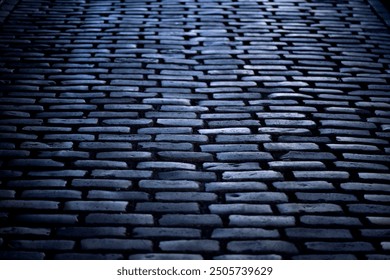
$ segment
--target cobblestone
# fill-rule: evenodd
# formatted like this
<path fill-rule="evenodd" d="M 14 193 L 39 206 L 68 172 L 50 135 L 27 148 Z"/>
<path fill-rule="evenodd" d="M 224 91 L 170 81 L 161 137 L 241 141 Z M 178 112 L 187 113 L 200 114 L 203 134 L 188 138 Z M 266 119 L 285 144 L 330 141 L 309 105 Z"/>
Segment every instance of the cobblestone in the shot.
<path fill-rule="evenodd" d="M 215 229 L 212 234 L 212 238 L 221 239 L 247 239 L 268 238 L 278 238 L 279 234 L 277 230 L 267 230 L 255 228 L 232 228 L 228 229 Z"/>
<path fill-rule="evenodd" d="M 172 241 L 161 241 L 159 247 L 160 247 L 162 251 L 175 252 L 175 251 L 188 252 L 215 252 L 219 251 L 220 247 L 218 241 L 212 240 L 203 240 L 199 244 L 199 240 L 174 240 Z"/>
<path fill-rule="evenodd" d="M 309 250 L 316 251 L 320 251 L 331 252 L 335 251 L 342 252 L 367 252 L 374 251 L 373 247 L 370 243 L 366 242 L 307 242 L 306 245 Z"/>
<path fill-rule="evenodd" d="M 156 253 L 151 253 L 149 254 L 135 254 L 130 256 L 129 259 L 132 260 L 201 260 L 203 259 L 201 255 L 197 254 L 187 254 L 189 253 L 184 254 L 180 254 L 168 253 L 169 254 L 164 253 L 160 253 L 154 254 Z"/>
<path fill-rule="evenodd" d="M 78 253 L 59 253 L 61 254 L 56 254 L 54 257 L 55 260 L 104 260 L 122 260 L 123 256 L 119 254 L 98 254 Z"/>
<path fill-rule="evenodd" d="M 148 251 L 148 252 L 152 251 L 152 242 L 147 240 L 137 239 L 139 240 L 124 239 L 102 238 L 93 238 L 89 239 L 85 239 L 81 240 L 81 248 L 85 250 L 119 250 L 144 251 Z"/>
<path fill-rule="evenodd" d="M 29 250 L 50 250 L 48 251 L 55 250 L 60 251 L 69 250 L 73 249 L 75 243 L 74 241 L 64 240 L 13 240 L 10 245 L 14 248 L 16 249 Z"/>
<path fill-rule="evenodd" d="M 16 216 L 15 220 L 21 222 L 29 224 L 44 224 L 48 225 L 65 224 L 76 224 L 78 221 L 78 215 L 66 214 L 21 214 Z"/>
<path fill-rule="evenodd" d="M 0 6 L 0 162 L 0 259 L 184 259 L 252 260 L 273 259 L 389 259 L 390 193 L 389 175 L 390 149 L 389 49 L 390 30 L 383 18 L 389 11 L 376 11 L 369 0 L 321 1 L 297 0 L 278 0 L 226 1 L 202 0 L 76 1 L 12 0 L 13 6 Z"/>
<path fill-rule="evenodd" d="M 203 226 L 217 226 L 217 227 L 222 225 L 222 221 L 218 215 L 210 214 L 197 215 L 191 214 L 167 214 L 162 216 L 162 217 L 159 221 L 160 225 L 165 226 L 176 226 L 180 225 L 187 226 L 194 226 L 198 227 Z"/>
<path fill-rule="evenodd" d="M 298 252 L 297 248 L 291 243 L 285 241 L 273 240 L 264 240 L 262 241 L 233 241 L 229 242 L 227 247 L 229 251 L 240 253 L 258 252 L 267 253 L 274 253 L 293 254 Z"/>

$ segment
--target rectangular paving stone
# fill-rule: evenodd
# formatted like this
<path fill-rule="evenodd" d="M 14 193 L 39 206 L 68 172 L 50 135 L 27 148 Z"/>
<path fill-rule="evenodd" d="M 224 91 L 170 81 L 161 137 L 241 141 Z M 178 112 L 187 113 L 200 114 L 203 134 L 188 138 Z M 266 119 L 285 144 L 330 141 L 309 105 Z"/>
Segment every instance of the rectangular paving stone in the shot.
<path fill-rule="evenodd" d="M 322 180 L 344 180 L 349 178 L 350 176 L 348 172 L 342 171 L 293 171 L 294 177 L 299 180 L 304 180 L 306 179 L 313 180 L 317 179 Z"/>
<path fill-rule="evenodd" d="M 337 251 L 338 252 L 370 252 L 374 251 L 374 248 L 370 243 L 366 242 L 361 242 L 355 241 L 357 242 L 306 242 L 305 244 L 308 249 L 312 251 L 333 252 Z"/>
<path fill-rule="evenodd" d="M 247 181 L 243 182 L 216 182 L 206 183 L 205 185 L 206 191 L 215 192 L 227 192 L 246 191 L 260 191 L 267 190 L 267 185 L 263 183 L 259 182 L 251 181 Z"/>
<path fill-rule="evenodd" d="M 127 163 L 125 162 L 119 161 L 99 160 L 78 160 L 74 163 L 76 167 L 93 168 L 127 168 Z"/>
<path fill-rule="evenodd" d="M 15 217 L 16 221 L 25 223 L 30 224 L 45 224 L 49 225 L 64 224 L 76 224 L 78 221 L 78 215 L 70 214 L 20 214 Z"/>
<path fill-rule="evenodd" d="M 192 132 L 192 128 L 188 127 L 150 127 L 148 128 L 142 128 L 138 129 L 137 133 L 140 134 L 191 134 Z"/>
<path fill-rule="evenodd" d="M 13 248 L 23 250 L 55 250 L 60 251 L 71 250 L 73 249 L 75 245 L 75 241 L 65 240 L 56 240 L 50 239 L 52 240 L 14 240 L 10 241 L 10 244 Z"/>
<path fill-rule="evenodd" d="M 217 128 L 236 127 L 257 127 L 261 126 L 260 121 L 254 120 L 223 120 L 219 121 L 210 121 L 206 124 L 211 128 Z"/>
<path fill-rule="evenodd" d="M 349 230 L 343 229 L 323 229 L 315 228 L 317 229 L 307 228 L 286 228 L 285 232 L 288 238 L 295 239 L 334 239 L 338 240 L 345 239 L 353 239 L 353 238 Z"/>
<path fill-rule="evenodd" d="M 86 211 L 97 212 L 95 211 L 121 212 L 125 211 L 128 203 L 124 201 L 67 201 L 64 206 L 64 210 L 69 211 Z"/>
<path fill-rule="evenodd" d="M 235 162 L 252 161 L 266 161 L 274 159 L 270 153 L 262 152 L 242 152 L 238 153 L 234 152 L 221 152 L 217 153 L 217 159 L 221 161 L 231 161 Z"/>
<path fill-rule="evenodd" d="M 360 226 L 362 225 L 361 221 L 357 218 L 356 217 L 342 216 L 334 216 L 312 215 L 304 215 L 300 217 L 301 224 L 302 223 L 307 225 L 320 226 L 339 226 L 344 227 L 346 226 L 351 227 Z"/>
<path fill-rule="evenodd" d="M 138 254 L 130 255 L 129 258 L 131 260 L 203 260 L 203 257 L 199 254 L 191 254 L 187 253 L 183 254 L 167 253 L 151 253 L 147 254 Z"/>
<path fill-rule="evenodd" d="M 306 151 L 319 150 L 319 148 L 317 144 L 311 143 L 263 143 L 264 147 L 266 151 L 278 151 L 276 152 L 282 151 L 301 150 Z"/>
<path fill-rule="evenodd" d="M 130 152 L 118 151 L 114 151 L 112 152 L 99 152 L 96 154 L 96 158 L 99 159 L 150 159 L 152 158 L 152 154 L 149 152 L 142 152 L 138 151 Z"/>
<path fill-rule="evenodd" d="M 337 158 L 334 154 L 326 152 L 306 152 L 296 151 L 292 151 L 280 157 L 282 158 L 280 159 L 287 160 L 334 160 Z"/>
<path fill-rule="evenodd" d="M 73 142 L 49 142 L 45 143 L 39 142 L 23 142 L 20 147 L 23 149 L 36 150 L 68 150 L 72 148 L 73 146 Z"/>
<path fill-rule="evenodd" d="M 61 188 L 66 186 L 66 180 L 58 179 L 35 179 L 33 180 L 12 180 L 7 183 L 7 186 L 11 188 Z"/>
<path fill-rule="evenodd" d="M 342 213 L 342 209 L 339 205 L 328 203 L 316 203 L 318 204 L 310 203 L 286 203 L 284 204 L 278 204 L 277 206 L 280 212 L 284 214 L 299 213 L 332 213 L 337 212 Z"/>
<path fill-rule="evenodd" d="M 116 250 L 128 250 L 135 251 L 133 250 L 151 252 L 153 244 L 150 240 L 136 239 L 125 239 L 103 238 L 92 238 L 86 239 L 81 240 L 81 248 L 84 250 L 111 250 L 109 251 Z"/>
<path fill-rule="evenodd" d="M 159 245 L 159 246 L 162 251 L 175 252 L 175 251 L 182 252 L 216 252 L 220 250 L 220 246 L 218 241 L 212 240 L 202 240 L 202 242 L 199 242 L 199 240 L 173 240 L 171 241 L 161 241 Z"/>
<path fill-rule="evenodd" d="M 150 198 L 148 194 L 144 192 L 132 191 L 122 191 L 114 190 L 110 191 L 98 190 L 89 190 L 88 193 L 87 198 L 90 199 L 94 200 L 99 199 L 103 200 L 134 201 L 146 201 Z"/>
<path fill-rule="evenodd" d="M 325 164 L 319 161 L 274 161 L 268 163 L 270 167 L 270 168 L 278 170 L 321 170 L 326 169 L 326 168 Z"/>
<path fill-rule="evenodd" d="M 279 255 L 273 254 L 265 254 L 261 255 L 257 254 L 226 254 L 224 255 L 220 255 L 213 258 L 213 260 L 280 260 L 283 258 Z"/>
<path fill-rule="evenodd" d="M 131 179 L 142 178 L 150 178 L 152 175 L 152 171 L 134 170 L 114 170 L 100 169 L 96 169 L 92 171 L 92 176 L 99 178 L 127 178 Z"/>
<path fill-rule="evenodd" d="M 161 141 L 180 142 L 185 142 L 200 143 L 204 143 L 208 142 L 208 136 L 204 135 L 190 134 L 158 134 L 155 139 L 157 140 L 155 141 Z"/>
<path fill-rule="evenodd" d="M 187 161 L 194 162 L 198 162 L 213 161 L 213 155 L 209 153 L 200 152 L 196 152 L 176 151 L 165 151 L 161 152 L 158 152 L 158 155 L 163 159 L 172 160 Z"/>
<path fill-rule="evenodd" d="M 96 142 L 82 142 L 79 144 L 79 148 L 81 149 L 94 150 L 132 150 L 132 145 L 131 143 L 121 142 L 98 142 L 94 141 Z"/>
<path fill-rule="evenodd" d="M 222 177 L 225 180 L 259 180 L 263 181 L 276 180 L 281 180 L 283 179 L 283 175 L 279 172 L 267 170 L 268 171 L 229 171 L 223 172 Z"/>
<path fill-rule="evenodd" d="M 198 213 L 200 212 L 199 208 L 199 204 L 194 202 L 179 202 L 175 203 L 171 202 L 140 202 L 136 204 L 135 210 L 136 212 L 155 213 Z"/>
<path fill-rule="evenodd" d="M 359 178 L 363 179 L 364 180 L 371 180 L 369 181 L 376 180 L 389 181 L 390 179 L 390 174 L 378 173 L 373 173 L 359 172 L 358 174 Z"/>
<path fill-rule="evenodd" d="M 0 234 L 5 237 L 8 236 L 12 236 L 17 235 L 15 236 L 24 235 L 45 236 L 50 236 L 51 230 L 47 228 L 42 228 L 22 227 L 0 227 Z"/>
<path fill-rule="evenodd" d="M 270 135 L 263 134 L 259 135 L 251 134 L 247 134 L 249 135 L 216 135 L 216 142 L 225 143 L 244 143 L 248 142 L 253 143 L 251 142 L 258 143 L 267 142 L 271 141 Z"/>
<path fill-rule="evenodd" d="M 354 144 L 327 144 L 327 145 L 331 150 L 344 151 L 361 151 L 365 152 L 374 151 L 379 151 L 379 149 L 375 146 L 370 145 Z"/>
<path fill-rule="evenodd" d="M 390 242 L 381 242 L 381 245 L 383 249 L 384 250 L 388 251 L 390 248 Z"/>
<path fill-rule="evenodd" d="M 47 151 L 39 152 L 38 156 L 42 158 L 46 158 L 50 157 L 63 159 L 76 158 L 89 158 L 90 154 L 89 152 L 83 152 L 67 150 L 61 150 L 57 151 Z"/>
<path fill-rule="evenodd" d="M 260 241 L 232 241 L 228 243 L 227 247 L 228 251 L 239 253 L 253 253 L 255 252 L 270 253 L 295 254 L 298 253 L 298 250 L 294 244 L 289 242 L 277 240 L 262 240 Z"/>
<path fill-rule="evenodd" d="M 189 228 L 180 228 L 174 227 L 176 228 L 156 227 L 152 228 L 148 227 L 137 227 L 133 229 L 133 237 L 146 238 L 197 238 L 201 238 L 201 230 L 197 229 Z"/>
<path fill-rule="evenodd" d="M 217 215 L 213 214 L 164 214 L 159 220 L 159 224 L 162 226 L 167 226 L 176 227 L 180 226 L 191 227 L 218 227 L 222 226 L 222 222 L 221 218 Z"/>
<path fill-rule="evenodd" d="M 146 141 L 151 140 L 152 137 L 150 135 L 144 134 L 114 134 L 100 133 L 98 136 L 98 140 L 107 141 L 125 141 L 129 142 L 142 141 Z"/>
<path fill-rule="evenodd" d="M 82 195 L 83 194 L 79 191 L 69 190 L 64 190 L 60 189 L 62 190 L 26 190 L 22 192 L 21 197 L 26 199 L 30 198 L 47 199 L 81 199 Z"/>
<path fill-rule="evenodd" d="M 352 254 L 309 254 L 305 255 L 297 255 L 292 257 L 293 260 L 320 260 L 318 259 L 325 260 L 357 260 L 356 256 Z"/>
<path fill-rule="evenodd" d="M 196 112 L 194 113 L 203 112 L 208 112 L 209 110 L 207 107 L 203 106 L 191 106 L 173 105 L 162 105 L 160 109 L 161 109 L 162 112 L 168 112 L 173 113 L 171 112 L 187 113 Z M 176 133 L 181 133 L 178 131 L 188 131 L 192 130 L 192 128 L 188 128 L 184 129 L 179 127 L 179 128 L 174 129 L 178 132 Z M 170 131 L 169 129 L 165 129 L 163 130 L 159 130 L 162 131 Z M 186 132 L 183 132 L 183 133 L 187 133 Z M 191 132 L 187 132 L 188 133 L 190 133 Z"/>
<path fill-rule="evenodd" d="M 279 234 L 277 230 L 268 230 L 257 228 L 231 228 L 227 229 L 215 229 L 212 233 L 212 238 L 219 239 L 234 239 L 232 240 L 241 239 L 257 239 L 278 238 Z"/>
<path fill-rule="evenodd" d="M 150 119 L 155 118 L 165 119 L 163 118 L 171 119 L 196 119 L 197 117 L 196 113 L 192 112 L 174 112 L 166 111 L 168 112 L 160 111 L 147 111 L 149 112 L 145 112 L 145 117 Z"/>
<path fill-rule="evenodd" d="M 295 225 L 295 218 L 292 216 L 262 216 L 258 215 L 254 216 L 246 215 L 229 215 L 229 226 L 248 227 L 286 227 Z"/>
<path fill-rule="evenodd" d="M 204 129 L 200 129 L 198 130 L 200 134 L 210 135 L 221 134 L 250 134 L 250 129 L 245 127 L 231 127 L 229 128 L 216 128 Z"/>
<path fill-rule="evenodd" d="M 349 201 L 351 202 L 358 201 L 357 197 L 355 195 L 339 193 L 322 193 L 302 192 L 297 192 L 296 191 L 295 196 L 299 199 L 297 200 L 306 201 L 321 202 L 319 201 L 326 202 L 338 202 Z"/>
<path fill-rule="evenodd" d="M 333 164 L 337 167 L 341 169 L 358 170 L 382 171 L 390 169 L 385 165 L 383 164 L 370 163 L 364 162 L 341 161 L 337 161 Z"/>
<path fill-rule="evenodd" d="M 207 114 L 205 113 L 200 115 L 200 118 L 203 119 L 217 120 L 222 119 L 236 119 L 234 120 L 243 119 L 248 119 L 251 117 L 249 113 L 238 113 L 220 114 L 216 113 L 212 114 Z"/>
<path fill-rule="evenodd" d="M 311 135 L 311 133 L 309 129 L 305 128 L 284 127 L 273 127 L 267 126 L 258 129 L 259 134 L 263 134 L 280 135 Z"/>
<path fill-rule="evenodd" d="M 328 136 L 337 136 L 341 135 L 350 136 L 361 136 L 366 137 L 370 136 L 370 132 L 369 130 L 353 129 L 345 129 L 339 128 L 341 129 L 331 128 L 326 128 L 322 129 L 323 128 L 319 129 L 321 135 Z"/>
<path fill-rule="evenodd" d="M 26 150 L 0 150 L 0 156 L 3 158 L 10 158 L 8 157 L 15 158 L 20 157 L 24 158 L 29 156 L 30 154 L 30 152 Z"/>
<path fill-rule="evenodd" d="M 246 162 L 242 163 L 204 163 L 202 167 L 206 170 L 214 171 L 221 170 L 225 171 L 230 170 L 234 171 L 241 170 L 259 170 L 261 169 L 259 163 L 255 162 Z"/>
<path fill-rule="evenodd" d="M 97 237 L 104 236 L 102 237 L 117 236 L 122 236 L 122 237 L 126 236 L 126 228 L 124 227 L 61 227 L 63 228 L 58 228 L 56 231 L 56 235 L 67 238 L 90 237 Z"/>
<path fill-rule="evenodd" d="M 79 188 L 79 187 L 84 188 L 106 188 L 125 189 L 130 188 L 132 185 L 132 181 L 128 180 L 114 179 L 74 179 L 71 184 L 73 188 L 74 187 Z"/>
<path fill-rule="evenodd" d="M 8 165 L 12 166 L 23 167 L 32 167 L 36 166 L 49 167 L 63 167 L 64 165 L 63 163 L 49 159 L 15 159 L 8 162 Z"/>
<path fill-rule="evenodd" d="M 60 170 L 58 171 L 34 171 L 28 172 L 28 175 L 32 177 L 83 177 L 86 175 L 86 171 L 80 170 Z"/>
<path fill-rule="evenodd" d="M 61 253 L 59 254 L 55 254 L 53 258 L 53 259 L 58 260 L 122 260 L 124 259 L 122 255 L 120 254 L 109 254 L 89 253 Z"/>
<path fill-rule="evenodd" d="M 388 213 L 390 207 L 389 205 L 373 204 L 366 204 L 361 203 L 357 204 L 349 204 L 348 207 L 349 212 L 354 213 L 374 214 L 384 214 Z"/>
<path fill-rule="evenodd" d="M 113 225 L 125 225 L 123 226 L 132 225 L 153 225 L 154 223 L 152 215 L 148 214 L 117 214 L 111 213 L 107 214 L 103 213 L 94 213 L 92 214 L 88 214 L 85 219 L 86 224 L 90 224 Z"/>
<path fill-rule="evenodd" d="M 169 190 L 183 190 L 181 191 L 188 190 L 200 190 L 200 188 L 199 183 L 195 181 L 185 180 L 142 180 L 139 182 L 139 186 L 141 189 L 162 190 L 160 191 Z"/>
<path fill-rule="evenodd" d="M 189 143 L 176 143 L 175 145 L 171 145 L 173 144 L 169 142 L 139 142 L 138 145 L 139 149 L 153 151 L 159 150 L 164 151 L 170 151 L 168 150 L 177 151 L 193 151 L 193 144 Z"/>
<path fill-rule="evenodd" d="M 206 181 L 214 181 L 218 178 L 217 177 L 214 172 L 191 171 L 183 170 L 175 170 L 177 171 L 158 172 L 158 177 L 163 180 L 182 180 L 189 179 L 187 180 Z"/>
<path fill-rule="evenodd" d="M 7 190 L 0 190 L 0 198 L 14 198 L 15 196 L 16 191 L 15 193 L 15 191 Z"/>
<path fill-rule="evenodd" d="M 137 164 L 137 169 L 149 169 L 153 170 L 160 169 L 171 169 L 176 170 L 174 169 L 181 170 L 194 170 L 196 169 L 196 165 L 194 164 L 178 162 L 158 161 L 151 161 L 149 162 L 141 162 Z"/>
<path fill-rule="evenodd" d="M 21 171 L 7 170 L 1 170 L 0 173 L 0 178 L 14 178 L 21 177 L 23 173 Z"/>
<path fill-rule="evenodd" d="M 386 192 L 390 191 L 390 185 L 388 184 L 367 183 L 356 182 L 351 182 L 347 183 L 343 183 L 341 184 L 341 188 L 348 191 L 361 191 Z"/>
<path fill-rule="evenodd" d="M 271 209 L 270 205 L 265 204 L 235 203 L 226 203 L 224 204 L 210 204 L 208 207 L 211 214 L 225 215 L 238 214 L 260 214 L 273 213 L 272 209 Z"/>
<path fill-rule="evenodd" d="M 59 202 L 55 201 L 35 200 L 0 200 L 0 209 L 28 209 L 49 210 L 58 210 L 59 208 Z"/>
<path fill-rule="evenodd" d="M 201 150 L 204 152 L 233 152 L 252 151 L 258 151 L 258 149 L 257 145 L 253 144 L 225 144 L 221 145 L 215 144 L 209 144 L 207 145 L 200 145 Z"/>
<path fill-rule="evenodd" d="M 45 254 L 43 252 L 37 251 L 33 252 L 29 251 L 20 251 L 22 250 L 14 251 L 7 251 L 5 250 L 0 252 L 0 259 L 5 260 L 42 260 L 45 258 Z"/>
<path fill-rule="evenodd" d="M 334 188 L 333 184 L 326 181 L 286 181 L 282 182 L 274 182 L 273 185 L 276 189 L 280 190 L 289 191 L 303 190 L 307 191 L 314 190 L 330 190 L 334 189 Z"/>
<path fill-rule="evenodd" d="M 239 193 L 235 192 L 237 193 L 229 193 L 225 195 L 226 202 L 256 202 L 260 203 L 267 202 L 286 202 L 288 201 L 288 197 L 283 193 L 279 192 L 251 192 Z"/>
<path fill-rule="evenodd" d="M 155 199 L 158 201 L 178 201 L 176 202 L 185 201 L 199 201 L 212 202 L 217 200 L 217 195 L 213 194 L 214 193 L 198 192 L 157 192 L 155 195 Z"/>
<path fill-rule="evenodd" d="M 361 235 L 366 238 L 377 238 L 379 239 L 388 238 L 389 234 L 389 230 L 385 229 L 362 229 L 364 230 L 360 230 Z"/>

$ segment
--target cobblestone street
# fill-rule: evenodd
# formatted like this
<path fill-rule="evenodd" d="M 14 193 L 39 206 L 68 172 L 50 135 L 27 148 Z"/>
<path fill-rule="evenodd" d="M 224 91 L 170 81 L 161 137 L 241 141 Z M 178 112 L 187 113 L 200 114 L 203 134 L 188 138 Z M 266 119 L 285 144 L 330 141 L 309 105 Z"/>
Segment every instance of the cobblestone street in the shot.
<path fill-rule="evenodd" d="M 6 0 L 0 10 L 0 259 L 390 259 L 390 39 L 390 14 L 374 0 L 50 0 Z"/>

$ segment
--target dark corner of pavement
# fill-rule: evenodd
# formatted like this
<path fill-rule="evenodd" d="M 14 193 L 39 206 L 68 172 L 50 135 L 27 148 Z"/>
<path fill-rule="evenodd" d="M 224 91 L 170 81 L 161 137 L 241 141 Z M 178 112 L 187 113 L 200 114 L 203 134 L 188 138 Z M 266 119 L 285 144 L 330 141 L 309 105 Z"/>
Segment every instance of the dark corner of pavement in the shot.
<path fill-rule="evenodd" d="M 390 27 L 390 1 L 388 0 L 368 0 L 369 4 L 374 8 L 377 14 L 381 17 L 388 27 Z"/>
<path fill-rule="evenodd" d="M 17 4 L 19 0 L 0 0 L 0 25 L 4 22 L 10 13 L 14 8 L 16 4 Z"/>
<path fill-rule="evenodd" d="M 20 0 L 0 0 L 0 10 L 6 10 L 10 8 L 10 7 L 14 7 L 19 1 Z"/>
<path fill-rule="evenodd" d="M 386 0 L 380 0 L 380 1 L 387 10 L 389 13 L 390 9 L 390 1 Z"/>

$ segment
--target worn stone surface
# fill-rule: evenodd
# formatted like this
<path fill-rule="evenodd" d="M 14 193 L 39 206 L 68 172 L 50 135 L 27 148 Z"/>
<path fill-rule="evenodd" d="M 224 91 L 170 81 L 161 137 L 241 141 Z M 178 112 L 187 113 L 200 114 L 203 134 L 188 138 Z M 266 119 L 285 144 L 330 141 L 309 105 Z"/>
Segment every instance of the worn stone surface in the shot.
<path fill-rule="evenodd" d="M 0 259 L 347 259 L 390 259 L 390 141 L 390 28 L 378 14 L 389 16 L 387 11 L 376 12 L 368 0 L 322 1 L 298 0 L 223 0 L 109 0 L 105 1 L 23 0 L 6 0 L 0 10 Z"/>

